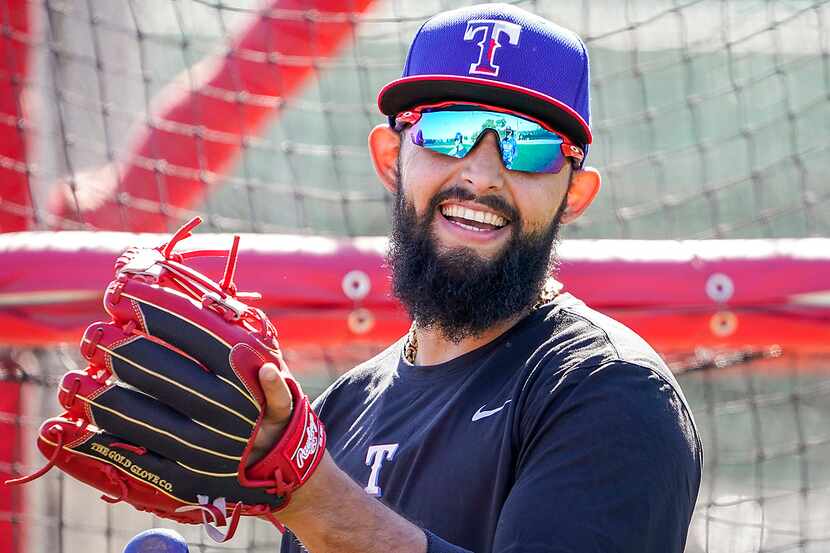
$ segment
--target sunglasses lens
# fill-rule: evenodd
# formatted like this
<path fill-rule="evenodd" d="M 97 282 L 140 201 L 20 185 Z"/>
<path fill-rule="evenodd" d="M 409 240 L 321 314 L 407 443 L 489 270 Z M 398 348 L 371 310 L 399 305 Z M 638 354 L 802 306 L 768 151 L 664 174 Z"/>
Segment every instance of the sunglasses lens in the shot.
<path fill-rule="evenodd" d="M 425 111 L 412 127 L 410 135 L 414 144 L 451 157 L 462 158 L 476 145 L 483 133 L 487 131 L 495 132 L 498 137 L 504 164 L 508 169 L 535 173 L 558 173 L 564 165 L 566 159 L 561 150 L 562 139 L 534 122 L 515 115 L 483 110 L 458 110 L 445 109 L 436 111 Z"/>

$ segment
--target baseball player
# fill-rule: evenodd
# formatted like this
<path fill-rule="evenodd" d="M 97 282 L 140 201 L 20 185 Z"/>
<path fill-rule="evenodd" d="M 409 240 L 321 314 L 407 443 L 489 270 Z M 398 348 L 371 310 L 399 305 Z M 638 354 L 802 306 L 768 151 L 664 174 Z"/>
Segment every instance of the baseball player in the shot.
<path fill-rule="evenodd" d="M 461 132 L 456 132 L 453 142 L 452 148 L 449 150 L 448 155 L 459 158 L 464 156 L 466 153 L 466 149 L 463 143 L 463 136 Z"/>
<path fill-rule="evenodd" d="M 412 42 L 403 75 L 380 90 L 379 107 L 389 120 L 371 131 L 368 144 L 379 179 L 395 198 L 388 259 L 394 292 L 414 320 L 408 333 L 382 353 L 341 377 L 311 405 L 282 358 L 274 327 L 262 311 L 245 303 L 233 280 L 240 237 L 233 239 L 221 280 L 214 281 L 188 265 L 188 260 L 218 251 L 177 249 L 201 220 L 195 217 L 158 248 L 129 247 L 115 262 L 116 275 L 103 300 L 110 320 L 89 325 L 80 344 L 88 368 L 66 372 L 57 391 L 64 412 L 43 422 L 37 442 L 48 463 L 34 473 L 8 482 L 28 483 L 56 467 L 104 492 L 102 497 L 182 522 L 203 524 L 216 542 L 231 539 L 242 516 L 257 516 L 289 529 L 282 553 L 534 553 L 681 553 L 701 480 L 702 448 L 690 410 L 671 372 L 653 350 L 629 329 L 587 307 L 551 278 L 559 227 L 580 217 L 600 190 L 600 174 L 584 164 L 591 141 L 588 56 L 576 34 L 513 6 L 488 4 L 442 13 L 425 22 Z M 538 141 L 512 141 L 509 159 L 499 130 L 520 128 Z M 471 138 L 464 152 L 446 153 L 460 128 Z"/>
<path fill-rule="evenodd" d="M 504 136 L 501 140 L 500 144 L 502 153 L 502 159 L 504 164 L 507 169 L 512 169 L 513 161 L 517 153 L 518 148 L 512 127 L 507 126 L 504 131 Z"/>
<path fill-rule="evenodd" d="M 583 164 L 591 141 L 588 55 L 582 40 L 572 32 L 513 6 L 488 4 L 441 13 L 424 23 L 412 42 L 403 76 L 382 88 L 378 105 L 389 121 L 370 132 L 369 145 L 376 173 L 396 199 L 389 256 L 394 291 L 415 321 L 407 336 L 337 380 L 313 405 L 328 429 L 328 452 L 316 472 L 279 515 L 290 531 L 281 551 L 433 553 L 546 552 L 682 553 L 701 478 L 702 448 L 689 407 L 675 379 L 657 354 L 628 328 L 591 309 L 549 279 L 559 226 L 576 220 L 592 202 L 600 187 L 599 172 Z M 469 129 L 503 117 L 509 127 L 527 129 L 551 144 L 544 154 L 523 157 L 518 142 L 513 167 L 505 167 L 497 129 L 484 128 L 464 157 L 455 158 L 429 146 L 450 142 L 462 120 Z M 259 376 L 274 407 L 268 410 L 274 436 L 288 415 L 285 389 L 272 366 L 265 364 Z"/>

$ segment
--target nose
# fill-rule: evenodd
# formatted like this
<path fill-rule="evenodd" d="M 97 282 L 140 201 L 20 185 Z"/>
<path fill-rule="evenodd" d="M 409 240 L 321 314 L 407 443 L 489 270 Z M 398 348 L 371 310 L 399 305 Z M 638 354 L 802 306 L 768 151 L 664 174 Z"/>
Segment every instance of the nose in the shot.
<path fill-rule="evenodd" d="M 472 187 L 480 192 L 502 188 L 504 177 L 504 168 L 498 135 L 495 131 L 486 131 L 474 147 L 463 159 L 464 164 L 461 175 L 462 179 Z"/>

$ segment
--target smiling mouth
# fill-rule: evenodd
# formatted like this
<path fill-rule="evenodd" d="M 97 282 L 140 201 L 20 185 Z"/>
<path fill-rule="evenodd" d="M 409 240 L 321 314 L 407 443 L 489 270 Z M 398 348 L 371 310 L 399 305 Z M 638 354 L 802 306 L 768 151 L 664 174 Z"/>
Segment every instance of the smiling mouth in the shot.
<path fill-rule="evenodd" d="M 459 226 L 468 230 L 479 232 L 493 231 L 501 229 L 510 224 L 510 221 L 503 217 L 490 212 L 476 210 L 455 204 L 448 204 L 440 207 L 440 213 L 449 221 Z"/>

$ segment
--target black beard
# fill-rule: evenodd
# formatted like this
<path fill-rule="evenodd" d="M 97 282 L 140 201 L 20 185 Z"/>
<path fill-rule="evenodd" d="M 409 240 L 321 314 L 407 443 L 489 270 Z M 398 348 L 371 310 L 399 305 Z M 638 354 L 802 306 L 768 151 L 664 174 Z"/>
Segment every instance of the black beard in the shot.
<path fill-rule="evenodd" d="M 392 271 L 394 295 L 402 302 L 411 317 L 421 328 L 436 328 L 445 339 L 457 343 L 468 337 L 476 337 L 495 324 L 515 316 L 535 303 L 549 274 L 559 264 L 555 248 L 565 201 L 561 204 L 547 229 L 533 233 L 522 233 L 518 213 L 497 196 L 478 197 L 466 190 L 455 187 L 441 192 L 433 198 L 423 219 L 419 221 L 414 205 L 405 199 L 399 175 L 387 263 Z M 494 208 L 511 220 L 511 236 L 501 253 L 493 260 L 483 259 L 471 248 L 459 248 L 443 253 L 438 251 L 432 227 L 435 217 L 442 216 L 438 211 L 438 204 L 449 199 L 474 201 Z"/>

